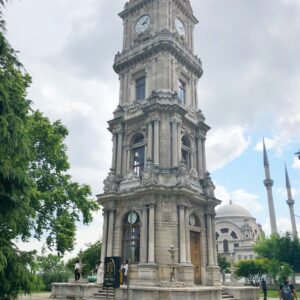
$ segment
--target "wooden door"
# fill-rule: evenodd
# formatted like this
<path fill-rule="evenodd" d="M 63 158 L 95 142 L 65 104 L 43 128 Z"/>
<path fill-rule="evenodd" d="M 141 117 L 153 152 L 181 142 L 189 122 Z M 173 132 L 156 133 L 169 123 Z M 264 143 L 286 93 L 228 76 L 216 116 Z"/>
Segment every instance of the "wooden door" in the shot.
<path fill-rule="evenodd" d="M 190 241 L 191 257 L 191 261 L 195 268 L 194 271 L 194 278 L 195 284 L 200 284 L 202 283 L 201 276 L 201 261 L 200 234 L 201 233 L 197 232 L 190 231 Z"/>

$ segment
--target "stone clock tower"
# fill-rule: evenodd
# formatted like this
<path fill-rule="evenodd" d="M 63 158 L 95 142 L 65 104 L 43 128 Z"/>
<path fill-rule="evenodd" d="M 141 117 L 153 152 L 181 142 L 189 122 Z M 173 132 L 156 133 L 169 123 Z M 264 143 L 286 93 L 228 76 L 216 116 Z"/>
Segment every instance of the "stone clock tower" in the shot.
<path fill-rule="evenodd" d="M 103 233 L 102 263 L 105 256 L 121 256 L 123 260 L 130 260 L 130 287 L 140 289 L 147 286 L 158 287 L 178 286 L 182 287 L 209 286 L 219 285 L 219 271 L 216 252 L 214 221 L 215 215 L 215 206 L 221 202 L 214 197 L 214 186 L 206 167 L 205 140 L 208 129 L 203 113 L 198 108 L 197 84 L 203 73 L 200 59 L 194 55 L 193 38 L 194 27 L 198 22 L 193 13 L 189 0 L 130 0 L 119 15 L 123 19 L 124 31 L 123 51 L 116 55 L 113 67 L 120 79 L 120 93 L 119 104 L 109 125 L 109 129 L 112 134 L 113 145 L 111 169 L 104 183 L 104 193 L 98 196 L 98 201 L 103 207 L 104 224 Z M 174 266 L 175 275 L 170 276 Z M 174 261 L 170 256 L 174 252 Z"/>

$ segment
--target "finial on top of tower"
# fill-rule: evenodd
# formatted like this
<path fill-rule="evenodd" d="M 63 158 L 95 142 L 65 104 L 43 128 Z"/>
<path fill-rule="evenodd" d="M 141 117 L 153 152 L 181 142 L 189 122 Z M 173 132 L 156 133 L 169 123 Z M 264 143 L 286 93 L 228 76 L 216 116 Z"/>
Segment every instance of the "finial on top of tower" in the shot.
<path fill-rule="evenodd" d="M 263 139 L 263 152 L 264 162 L 264 166 L 269 166 L 269 164 L 268 157 L 266 149 L 264 137 Z"/>
<path fill-rule="evenodd" d="M 288 173 L 286 163 L 285 165 L 285 169 L 286 183 L 286 188 L 289 188 L 290 190 L 291 186 L 290 181 Z"/>

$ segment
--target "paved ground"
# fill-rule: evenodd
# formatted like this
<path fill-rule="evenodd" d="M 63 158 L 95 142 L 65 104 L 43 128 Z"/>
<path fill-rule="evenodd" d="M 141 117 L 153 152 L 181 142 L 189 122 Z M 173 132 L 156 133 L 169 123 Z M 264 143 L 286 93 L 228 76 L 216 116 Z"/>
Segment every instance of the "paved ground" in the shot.
<path fill-rule="evenodd" d="M 50 300 L 51 298 L 50 299 L 51 294 L 49 293 L 44 293 L 42 294 L 36 294 L 29 296 L 23 296 L 18 299 L 20 300 Z M 268 298 L 268 300 L 278 300 L 278 298 Z M 263 298 L 259 298 L 262 300 L 263 300 Z M 61 299 L 59 300 L 63 300 L 65 299 Z"/>
<path fill-rule="evenodd" d="M 42 293 L 38 294 L 34 294 L 30 296 L 23 296 L 19 297 L 19 300 L 50 300 L 51 293 Z M 61 300 L 63 300 L 62 298 Z"/>

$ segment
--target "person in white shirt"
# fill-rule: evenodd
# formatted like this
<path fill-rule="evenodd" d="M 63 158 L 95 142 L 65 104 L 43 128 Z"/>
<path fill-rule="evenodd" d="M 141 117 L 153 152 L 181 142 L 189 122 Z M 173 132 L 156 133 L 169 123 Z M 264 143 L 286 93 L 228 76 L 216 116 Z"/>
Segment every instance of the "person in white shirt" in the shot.
<path fill-rule="evenodd" d="M 128 260 L 127 259 L 124 267 L 124 277 L 123 284 L 127 285 L 127 281 L 128 269 L 129 268 L 128 264 Z"/>
<path fill-rule="evenodd" d="M 78 281 L 80 278 L 81 269 L 81 265 L 79 260 L 77 260 L 75 264 L 75 281 Z"/>

